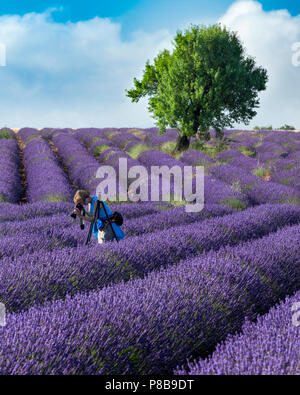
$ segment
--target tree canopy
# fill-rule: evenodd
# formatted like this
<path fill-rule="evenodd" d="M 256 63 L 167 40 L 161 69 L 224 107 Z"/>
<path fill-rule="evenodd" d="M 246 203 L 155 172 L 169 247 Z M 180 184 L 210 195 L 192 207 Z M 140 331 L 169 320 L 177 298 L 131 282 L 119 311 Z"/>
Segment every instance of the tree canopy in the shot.
<path fill-rule="evenodd" d="M 168 126 L 179 130 L 180 134 L 177 146 L 178 150 L 188 149 L 190 138 L 196 135 L 199 139 L 209 139 L 209 128 L 215 129 L 217 136 L 222 138 L 224 127 L 232 127 L 235 122 L 242 122 L 246 124 L 257 114 L 255 110 L 259 105 L 258 92 L 266 89 L 266 85 L 268 78 L 266 70 L 261 67 L 256 67 L 254 58 L 247 55 L 236 33 L 228 30 L 218 24 L 209 27 L 193 25 L 183 33 L 179 29 L 172 44 L 176 47 L 171 54 L 166 48 L 155 57 L 153 65 L 147 60 L 142 80 L 134 79 L 134 88 L 130 90 L 125 90 L 132 102 L 138 102 L 142 97 L 149 96 L 149 103 L 148 110 L 153 113 L 153 118 L 157 120 L 156 125 L 159 129 L 159 133 L 163 134 Z"/>

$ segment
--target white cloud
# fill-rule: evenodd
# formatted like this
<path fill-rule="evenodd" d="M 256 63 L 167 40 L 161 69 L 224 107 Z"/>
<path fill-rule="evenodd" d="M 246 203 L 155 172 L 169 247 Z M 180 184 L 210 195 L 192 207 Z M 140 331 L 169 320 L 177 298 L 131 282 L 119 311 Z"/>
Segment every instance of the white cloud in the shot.
<path fill-rule="evenodd" d="M 231 5 L 225 14 L 218 21 L 225 25 L 233 31 L 237 31 L 247 51 L 247 53 L 255 58 L 258 65 L 267 69 L 269 77 L 266 91 L 260 93 L 261 104 L 257 111 L 257 115 L 251 122 L 247 129 L 257 124 L 262 125 L 271 124 L 275 127 L 279 127 L 286 123 L 294 125 L 300 129 L 300 115 L 299 111 L 300 105 L 300 67 L 294 67 L 292 60 L 293 56 L 292 47 L 294 43 L 300 41 L 300 15 L 292 17 L 287 10 L 279 10 L 267 12 L 262 9 L 262 5 L 258 2 L 254 1 L 237 1 Z"/>
<path fill-rule="evenodd" d="M 155 124 L 147 109 L 148 100 L 146 98 L 137 103 L 131 103 L 124 90 L 133 87 L 133 77 L 141 78 L 147 59 L 153 60 L 157 53 L 165 48 L 172 49 L 173 35 L 165 28 L 149 34 L 141 30 L 133 32 L 127 41 L 121 39 L 121 25 L 106 18 L 96 18 L 75 23 L 57 23 L 52 20 L 51 14 L 53 10 L 49 10 L 42 14 L 30 13 L 22 16 L 10 15 L 0 16 L 0 42 L 6 46 L 6 67 L 0 67 L 0 81 L 2 89 L 0 99 L 0 112 L 1 126 L 20 127 L 26 126 L 83 127 L 127 126 L 148 127 Z M 284 123 L 291 123 L 300 128 L 299 108 L 300 68 L 292 65 L 292 45 L 300 40 L 300 16 L 294 18 L 285 10 L 264 12 L 260 3 L 253 1 L 239 1 L 234 3 L 219 20 L 231 29 L 238 32 L 247 49 L 248 54 L 256 58 L 257 64 L 267 68 L 270 77 L 266 91 L 261 94 L 261 103 L 257 116 L 248 127 L 258 124 L 272 124 L 277 127 Z M 194 22 L 196 16 L 190 15 Z"/>
<path fill-rule="evenodd" d="M 171 36 L 166 28 L 151 34 L 137 32 L 130 41 L 121 41 L 121 24 L 112 23 L 110 19 L 96 17 L 91 20 L 65 24 L 53 22 L 50 10 L 42 14 L 30 13 L 23 16 L 0 16 L 0 42 L 6 46 L 6 67 L 0 68 L 0 80 L 2 91 L 0 98 L 0 114 L 1 124 L 12 127 L 35 126 L 73 127 L 94 126 L 99 127 L 112 126 L 119 127 L 128 125 L 137 126 L 153 126 L 153 120 L 147 110 L 147 101 L 133 104 L 124 92 L 133 86 L 133 77 L 141 77 L 147 59 L 153 60 L 159 51 L 165 48 L 171 49 Z"/>

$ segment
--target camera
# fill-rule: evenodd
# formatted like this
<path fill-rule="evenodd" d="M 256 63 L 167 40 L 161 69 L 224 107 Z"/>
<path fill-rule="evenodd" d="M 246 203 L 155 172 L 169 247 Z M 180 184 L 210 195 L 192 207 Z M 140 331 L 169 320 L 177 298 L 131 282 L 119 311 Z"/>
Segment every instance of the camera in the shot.
<path fill-rule="evenodd" d="M 76 210 L 77 208 L 80 212 L 84 210 L 84 206 L 83 208 L 82 203 L 81 205 L 80 203 L 76 205 L 75 208 Z M 77 216 L 76 213 L 73 213 L 69 215 L 74 219 L 76 219 Z"/>
<path fill-rule="evenodd" d="M 85 216 L 85 210 L 82 204 L 81 205 L 80 203 L 75 206 L 75 209 L 77 209 L 81 212 L 83 212 L 83 216 Z M 80 217 L 80 226 L 81 230 L 84 230 L 84 223 L 82 219 Z M 75 214 L 74 212 L 69 215 L 75 220 L 77 217 L 76 212 Z"/>

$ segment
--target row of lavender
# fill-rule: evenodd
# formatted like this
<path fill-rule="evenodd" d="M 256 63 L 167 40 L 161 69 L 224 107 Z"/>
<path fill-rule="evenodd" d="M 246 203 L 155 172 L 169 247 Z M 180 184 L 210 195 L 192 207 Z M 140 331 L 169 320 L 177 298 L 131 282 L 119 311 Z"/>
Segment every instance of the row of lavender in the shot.
<path fill-rule="evenodd" d="M 55 133 L 52 138 L 54 145 L 58 150 L 58 154 L 66 167 L 70 178 L 74 184 L 80 188 L 89 190 L 94 195 L 99 181 L 96 178 L 96 174 L 99 167 L 98 163 L 78 141 L 75 137 L 67 133 Z"/>
<path fill-rule="evenodd" d="M 0 223 L 9 221 L 10 222 L 26 221 L 30 219 L 38 220 L 42 218 L 55 215 L 55 214 L 71 212 L 74 207 L 74 203 L 68 202 L 51 203 L 49 202 L 39 202 L 25 205 L 16 205 L 9 203 L 4 203 L 0 205 Z M 141 204 L 142 203 L 127 205 L 123 205 L 117 204 L 111 205 L 111 209 L 118 211 L 122 210 L 122 213 L 126 219 L 157 213 L 163 210 L 174 207 L 168 203 L 162 202 L 154 203 L 156 202 L 146 202 Z"/>
<path fill-rule="evenodd" d="M 219 343 L 215 351 L 209 358 L 203 360 L 188 361 L 187 368 L 183 367 L 175 369 L 175 374 L 208 375 L 300 375 L 299 351 L 300 349 L 300 327 L 299 316 L 300 292 L 298 291 L 294 296 L 286 298 L 286 300 L 270 310 L 268 314 L 259 317 L 256 324 L 247 319 L 243 327 L 242 333 L 234 335 L 229 335 L 225 343 Z"/>
<path fill-rule="evenodd" d="M 20 167 L 19 150 L 15 134 L 12 130 L 6 128 L 0 130 L 0 168 L 1 172 L 0 183 L 0 202 L 8 202 L 15 203 L 19 202 L 21 195 L 21 183 L 19 171 Z"/>
<path fill-rule="evenodd" d="M 19 311 L 27 308 L 36 303 L 40 303 L 57 298 L 64 298 L 67 294 L 74 295 L 79 292 L 100 288 L 111 283 L 119 282 L 134 277 L 144 277 L 146 273 L 194 256 L 210 250 L 217 250 L 225 246 L 233 246 L 243 241 L 261 237 L 284 226 L 300 223 L 300 208 L 287 205 L 263 205 L 258 207 L 249 209 L 230 215 L 208 219 L 199 217 L 198 221 L 169 228 L 166 227 L 168 236 L 166 239 L 166 230 L 161 230 L 151 233 L 143 233 L 143 228 L 139 236 L 125 238 L 120 242 L 108 243 L 100 248 L 97 246 L 83 247 L 84 236 L 78 246 L 76 238 L 76 229 L 61 228 L 61 217 L 55 216 L 47 223 L 49 228 L 41 233 L 37 233 L 40 222 L 18 225 L 25 235 L 16 236 L 12 238 L 2 237 L 1 245 L 4 255 L 1 260 L 0 269 L 1 280 L 0 289 L 0 300 L 12 311 Z M 10 224 L 3 223 L 0 230 L 5 234 L 12 235 L 14 230 L 18 228 L 16 223 Z M 39 246 L 38 252 L 33 252 L 31 247 Z M 27 224 L 30 229 L 31 233 L 25 233 Z M 292 275 L 289 281 L 296 281 Z M 220 211 L 212 209 L 211 213 Z M 154 217 L 153 224 L 158 221 Z"/>
<path fill-rule="evenodd" d="M 284 228 L 263 238 L 232 247 L 225 247 L 218 252 L 212 251 L 205 255 L 183 261 L 163 269 L 151 272 L 144 278 L 114 285 L 88 294 L 84 293 L 47 303 L 44 307 L 35 306 L 20 314 L 7 314 L 7 327 L 1 328 L 0 345 L 1 354 L 0 367 L 1 374 L 129 374 L 170 373 L 179 365 L 185 363 L 186 358 L 205 356 L 213 350 L 217 343 L 225 339 L 227 335 L 241 329 L 246 316 L 252 320 L 259 314 L 264 314 L 281 299 L 299 290 L 300 280 L 298 266 L 299 261 L 300 225 Z M 285 360 L 286 372 L 290 372 L 297 362 L 297 354 L 290 352 Z M 276 368 L 276 355 L 268 362 Z"/>
<path fill-rule="evenodd" d="M 5 258 L 15 259 L 21 257 L 25 253 L 32 253 L 38 250 L 43 252 L 61 249 L 68 247 L 76 247 L 84 245 L 87 238 L 87 227 L 85 232 L 79 231 L 78 224 L 72 222 L 65 209 L 64 215 L 60 214 L 53 215 L 47 218 L 39 219 L 39 218 L 20 222 L 14 221 L 0 225 L 0 259 Z M 183 225 L 201 221 L 205 219 L 232 213 L 232 209 L 216 205 L 206 206 L 204 210 L 199 213 L 191 213 L 188 215 L 180 208 L 171 209 L 166 212 L 161 213 L 157 207 L 148 207 L 150 212 L 152 208 L 153 214 L 147 214 L 147 204 L 144 204 L 142 208 L 140 204 L 134 213 L 124 207 L 124 211 L 125 225 L 122 227 L 126 234 L 126 238 L 133 236 L 138 236 L 160 230 L 168 231 L 173 226 L 180 224 Z M 18 239 L 18 248 L 15 244 L 15 238 L 16 228 L 19 234 Z M 96 240 L 92 239 L 90 246 L 94 242 L 96 245 Z"/>
<path fill-rule="evenodd" d="M 112 209 L 122 209 L 122 214 L 125 220 L 123 227 L 127 237 L 134 236 L 146 233 L 150 233 L 180 225 L 193 223 L 203 219 L 231 214 L 235 211 L 228 207 L 217 205 L 206 205 L 202 211 L 194 213 L 186 213 L 184 207 L 179 207 L 173 208 L 166 206 L 162 208 L 155 204 L 149 203 L 135 204 L 122 206 L 112 205 Z M 58 207 L 58 211 L 49 216 L 18 221 L 17 216 L 11 221 L 0 223 L 0 236 L 13 236 L 17 227 L 21 235 L 27 235 L 37 233 L 39 234 L 53 228 L 63 229 L 72 227 L 72 230 L 78 230 L 78 222 L 73 220 L 68 214 L 72 211 L 68 204 L 69 210 L 67 208 L 63 211 L 64 206 Z M 87 232 L 79 232 L 85 236 Z"/>
<path fill-rule="evenodd" d="M 68 179 L 63 170 L 60 166 L 56 157 L 49 145 L 35 129 L 25 128 L 20 130 L 18 134 L 22 141 L 24 148 L 24 163 L 26 174 L 26 181 L 27 187 L 26 196 L 29 203 L 46 201 L 51 202 L 56 202 L 71 201 L 73 195 L 73 191 Z"/>

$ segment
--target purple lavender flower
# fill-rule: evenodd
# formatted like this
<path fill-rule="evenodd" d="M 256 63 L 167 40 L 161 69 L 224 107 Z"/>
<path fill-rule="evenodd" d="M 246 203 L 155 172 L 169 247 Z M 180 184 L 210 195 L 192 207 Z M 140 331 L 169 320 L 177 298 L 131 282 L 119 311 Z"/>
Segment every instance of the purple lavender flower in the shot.
<path fill-rule="evenodd" d="M 71 186 L 62 168 L 60 167 L 54 154 L 45 140 L 40 138 L 38 139 L 29 140 L 24 149 L 24 160 L 26 175 L 27 189 L 26 193 L 28 202 L 49 201 L 69 201 L 72 199 L 73 193 Z"/>
<path fill-rule="evenodd" d="M 300 168 L 296 169 L 290 170 L 284 170 L 276 172 L 272 174 L 270 180 L 273 182 L 282 184 L 300 190 Z"/>
<path fill-rule="evenodd" d="M 261 178 L 250 173 L 242 168 L 238 168 L 229 164 L 225 165 L 216 166 L 210 170 L 210 174 L 225 182 L 229 184 L 233 190 L 247 194 L 250 189 L 255 185 L 263 182 Z"/>
<path fill-rule="evenodd" d="M 285 185 L 281 185 L 270 181 L 255 185 L 248 193 L 248 196 L 254 201 L 259 204 L 269 203 L 273 204 L 276 203 L 285 204 L 285 203 L 289 204 L 293 204 L 300 205 L 300 191 Z"/>
<path fill-rule="evenodd" d="M 122 132 L 118 133 L 120 134 L 113 134 L 110 138 L 110 139 L 114 144 L 116 146 L 122 149 L 124 149 L 127 143 L 134 141 L 139 143 L 141 142 L 140 139 L 139 139 L 130 133 Z"/>
<path fill-rule="evenodd" d="M 110 147 L 113 147 L 113 142 L 107 139 L 98 139 L 100 140 L 96 140 L 90 147 L 90 151 L 96 158 L 98 157 L 100 153 L 104 151 Z"/>
<path fill-rule="evenodd" d="M 93 143 L 99 139 L 103 139 L 107 137 L 105 135 L 108 131 L 112 131 L 117 129 L 111 128 L 100 129 L 94 128 L 82 128 L 76 130 L 76 136 L 82 143 L 88 147 L 90 147 Z"/>
<path fill-rule="evenodd" d="M 218 162 L 227 163 L 231 162 L 234 158 L 243 158 L 244 156 L 239 151 L 235 150 L 227 150 L 220 152 L 217 157 Z"/>
<path fill-rule="evenodd" d="M 246 316 L 253 320 L 260 314 L 264 314 L 276 303 L 288 294 L 296 292 L 299 279 L 295 262 L 299 260 L 300 229 L 298 225 L 283 229 L 264 238 L 181 262 L 161 270 L 154 270 L 144 278 L 116 284 L 88 294 L 84 293 L 49 303 L 42 307 L 36 306 L 20 314 L 6 314 L 7 326 L 0 328 L 0 347 L 1 353 L 0 368 L 1 374 L 169 374 L 189 357 L 198 358 L 209 352 L 228 335 L 241 330 Z M 68 285 L 64 290 L 79 283 L 70 272 Z M 52 281 L 52 289 L 59 294 L 60 288 Z M 296 365 L 278 364 L 288 369 Z M 45 265 L 49 277 L 53 272 Z M 82 274 L 80 278 L 84 285 L 86 277 Z M 288 356 L 296 355 L 293 347 Z M 286 245 L 290 245 L 290 252 L 286 254 Z M 277 324 L 286 325 L 278 318 Z M 51 276 L 46 284 L 51 285 Z M 28 297 L 32 296 L 33 292 L 28 292 Z M 273 249 L 276 245 L 276 257 Z M 31 265 L 32 271 L 37 266 Z"/>
<path fill-rule="evenodd" d="M 204 375 L 300 375 L 299 353 L 300 345 L 299 327 L 292 325 L 292 308 L 294 304 L 299 303 L 300 299 L 300 293 L 299 291 L 292 297 L 287 297 L 285 301 L 274 307 L 272 307 L 268 314 L 261 316 L 257 319 L 257 323 L 253 323 L 247 319 L 243 326 L 243 330 L 241 334 L 233 335 L 229 335 L 226 342 L 218 344 L 216 350 L 209 358 L 188 363 L 188 370 L 181 368 L 175 369 L 175 374 Z"/>
<path fill-rule="evenodd" d="M 20 200 L 21 190 L 21 182 L 19 172 L 19 167 L 20 163 L 19 158 L 19 152 L 17 142 L 14 134 L 11 134 L 11 138 L 0 138 L 0 167 L 1 171 L 0 184 L 0 202 L 5 202 L 16 203 Z"/>
<path fill-rule="evenodd" d="M 21 141 L 25 144 L 33 139 L 37 139 L 41 138 L 41 133 L 39 130 L 32 128 L 23 128 L 18 131 L 18 136 L 23 140 Z"/>
<path fill-rule="evenodd" d="M 112 282 L 119 282 L 133 276 L 141 277 L 153 270 L 167 266 L 180 260 L 194 257 L 210 250 L 218 250 L 222 247 L 236 245 L 242 241 L 261 237 L 282 227 L 300 222 L 300 208 L 287 205 L 264 205 L 230 215 L 207 219 L 200 213 L 193 218 L 199 221 L 179 225 L 168 228 L 166 237 L 166 229 L 145 233 L 146 229 L 140 228 L 141 235 L 126 238 L 120 242 L 107 243 L 99 249 L 98 245 L 88 247 L 82 246 L 86 236 L 83 231 L 78 235 L 75 228 L 68 229 L 70 218 L 63 218 L 60 214 L 49 218 L 25 221 L 21 223 L 8 223 L 0 224 L 0 233 L 4 236 L 14 236 L 17 228 L 19 235 L 31 233 L 36 244 L 40 243 L 46 249 L 32 254 L 24 253 L 28 242 L 21 237 L 19 242 L 15 243 L 15 250 L 12 257 L 3 256 L 0 265 L 1 282 L 0 287 L 0 298 L 10 311 L 19 311 L 27 308 L 36 303 L 43 303 L 54 298 L 63 297 L 67 294 L 74 294 L 102 287 Z M 48 240 L 44 242 L 36 237 L 43 234 L 48 238 L 53 238 L 54 246 L 61 240 L 61 250 L 53 250 L 47 251 L 49 245 Z M 10 255 L 11 245 L 7 239 L 3 239 L 2 249 Z M 137 231 L 137 225 L 128 223 L 128 230 L 132 226 L 133 232 Z M 150 218 L 154 228 L 158 218 Z M 34 277 L 35 293 L 32 292 L 32 281 Z M 168 227 L 168 220 L 164 226 Z M 47 224 L 46 229 L 42 227 Z"/>
<path fill-rule="evenodd" d="M 180 158 L 180 161 L 192 166 L 204 166 L 204 167 L 212 165 L 215 161 L 207 155 L 197 150 L 186 150 Z"/>

